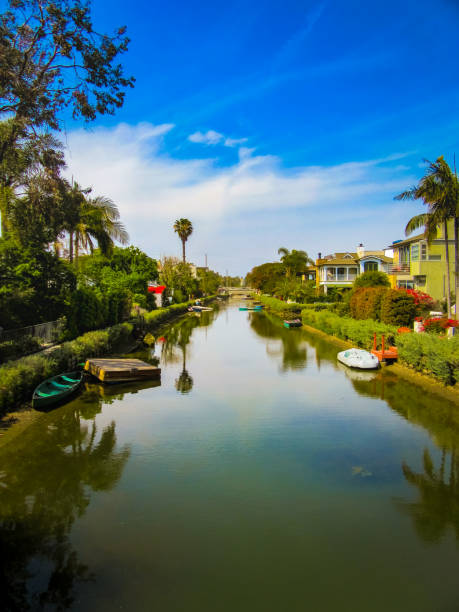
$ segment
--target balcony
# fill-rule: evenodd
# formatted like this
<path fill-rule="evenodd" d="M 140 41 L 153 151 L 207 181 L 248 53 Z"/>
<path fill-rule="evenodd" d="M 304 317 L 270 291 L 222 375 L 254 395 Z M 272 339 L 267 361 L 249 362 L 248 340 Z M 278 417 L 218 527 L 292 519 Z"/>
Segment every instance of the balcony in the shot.
<path fill-rule="evenodd" d="M 408 263 L 403 262 L 396 264 L 392 264 L 388 266 L 388 272 L 386 273 L 393 275 L 405 275 L 410 274 L 410 264 Z"/>

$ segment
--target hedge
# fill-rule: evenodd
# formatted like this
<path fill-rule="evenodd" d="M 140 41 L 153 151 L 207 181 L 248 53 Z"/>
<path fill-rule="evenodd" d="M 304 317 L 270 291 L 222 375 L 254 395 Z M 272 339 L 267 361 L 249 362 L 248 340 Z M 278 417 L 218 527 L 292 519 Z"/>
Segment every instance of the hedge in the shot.
<path fill-rule="evenodd" d="M 430 374 L 442 382 L 447 385 L 453 385 L 459 382 L 459 337 L 446 338 L 429 334 L 419 333 L 413 333 L 409 334 L 401 334 L 397 339 L 397 345 L 400 363 L 404 363 L 417 371 Z"/>
<path fill-rule="evenodd" d="M 267 308 L 268 310 L 278 313 L 286 312 L 284 313 L 299 312 L 303 309 L 309 308 L 313 310 L 323 310 L 328 308 L 333 304 L 329 303 L 322 303 L 320 302 L 304 304 L 286 302 L 277 298 L 260 295 L 256 298 L 263 303 Z"/>
<path fill-rule="evenodd" d="M 413 333 L 397 334 L 397 327 L 371 320 L 362 320 L 358 321 L 348 317 L 340 317 L 336 314 L 329 311 L 316 312 L 310 309 L 302 309 L 302 322 L 324 332 L 354 343 L 358 346 L 368 350 L 372 348 L 373 335 L 376 331 L 379 340 L 383 333 L 389 342 L 398 347 L 398 362 L 408 366 L 419 372 L 426 373 L 447 385 L 453 385 L 459 382 L 459 336 L 449 338 L 436 336 L 431 334 Z"/>
<path fill-rule="evenodd" d="M 102 330 L 89 332 L 73 340 L 62 344 L 51 352 L 28 357 L 7 363 L 0 368 L 0 411 L 3 411 L 30 397 L 33 390 L 41 381 L 60 372 L 74 368 L 77 363 L 89 357 L 102 355 L 110 352 L 120 343 L 129 339 L 133 330 L 133 325 L 129 323 L 124 323 Z"/>
<path fill-rule="evenodd" d="M 23 358 L 6 364 L 0 367 L 0 412 L 4 412 L 21 402 L 30 398 L 34 388 L 45 379 L 64 371 L 73 369 L 80 362 L 88 358 L 104 355 L 114 351 L 116 347 L 125 343 L 131 338 L 137 321 L 132 321 L 118 324 L 105 329 L 88 332 L 71 341 L 66 342 L 57 347 L 53 351 Z M 181 304 L 177 304 L 146 313 L 144 317 L 146 326 L 150 331 L 163 322 L 186 311 L 192 301 Z M 210 296 L 202 301 L 210 301 L 214 296 Z"/>
<path fill-rule="evenodd" d="M 328 310 L 316 312 L 310 309 L 303 309 L 301 313 L 303 323 L 316 328 L 326 333 L 354 343 L 358 346 L 367 350 L 372 348 L 374 331 L 376 332 L 379 340 L 382 334 L 384 334 L 387 342 L 393 345 L 398 329 L 394 326 L 385 324 L 372 320 L 356 320 L 350 317 L 342 317 Z"/>

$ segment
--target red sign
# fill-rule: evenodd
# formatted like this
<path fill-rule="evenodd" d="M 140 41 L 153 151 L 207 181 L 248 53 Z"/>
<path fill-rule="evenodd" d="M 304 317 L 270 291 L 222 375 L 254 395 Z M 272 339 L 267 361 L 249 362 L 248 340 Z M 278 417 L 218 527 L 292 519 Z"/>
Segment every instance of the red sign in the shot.
<path fill-rule="evenodd" d="M 162 294 L 166 288 L 166 286 L 148 286 L 148 292 L 158 294 Z"/>

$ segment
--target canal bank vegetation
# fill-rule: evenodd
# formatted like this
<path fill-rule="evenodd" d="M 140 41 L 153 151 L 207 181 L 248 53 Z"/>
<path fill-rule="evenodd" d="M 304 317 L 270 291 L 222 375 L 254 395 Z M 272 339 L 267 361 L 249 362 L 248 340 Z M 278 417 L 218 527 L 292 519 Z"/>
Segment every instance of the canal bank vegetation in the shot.
<path fill-rule="evenodd" d="M 109 354 L 128 346 L 140 335 L 154 331 L 162 324 L 181 314 L 185 313 L 193 301 L 189 301 L 181 304 L 176 304 L 145 313 L 139 317 L 102 329 L 87 332 L 73 340 L 65 342 L 50 351 L 12 361 L 0 367 L 0 413 L 4 413 L 30 398 L 34 388 L 43 380 L 64 371 L 74 369 L 77 364 L 91 357 L 96 357 Z M 202 299 L 206 302 L 212 300 L 213 296 Z"/>
<path fill-rule="evenodd" d="M 387 308 L 393 307 L 396 324 L 392 325 L 378 320 L 368 318 L 360 319 L 340 315 L 336 310 L 340 304 L 286 304 L 278 299 L 261 296 L 261 300 L 269 310 L 280 316 L 285 316 L 289 312 L 301 310 L 303 324 L 367 350 L 372 348 L 374 332 L 380 338 L 383 333 L 387 342 L 398 347 L 399 363 L 416 372 L 430 376 L 445 385 L 454 386 L 459 382 L 459 337 L 448 337 L 431 333 L 402 333 L 406 330 L 398 326 L 407 313 L 400 305 L 406 300 L 395 299 L 390 293 Z M 412 314 L 412 305 L 409 301 L 407 311 Z"/>

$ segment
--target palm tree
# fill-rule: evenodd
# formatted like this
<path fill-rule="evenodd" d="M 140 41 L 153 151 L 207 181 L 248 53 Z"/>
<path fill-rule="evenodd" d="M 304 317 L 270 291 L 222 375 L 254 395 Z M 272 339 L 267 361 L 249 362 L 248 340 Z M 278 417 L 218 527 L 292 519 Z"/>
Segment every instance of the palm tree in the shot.
<path fill-rule="evenodd" d="M 119 212 L 116 205 L 110 198 L 103 196 L 98 196 L 94 198 L 85 199 L 80 209 L 80 213 L 78 222 L 75 226 L 75 260 L 78 256 L 80 247 L 93 253 L 95 240 L 102 253 L 105 255 L 109 254 L 113 248 L 114 240 L 124 245 L 129 242 L 129 235 L 123 224 L 119 220 Z"/>
<path fill-rule="evenodd" d="M 186 262 L 185 251 L 185 244 L 187 240 L 192 233 L 193 229 L 192 222 L 185 218 L 181 218 L 176 220 L 173 226 L 174 232 L 176 232 L 182 242 L 182 250 L 183 262 Z"/>
<path fill-rule="evenodd" d="M 458 221 L 459 209 L 459 191 L 457 178 L 441 155 L 434 163 L 426 160 L 429 165 L 425 175 L 416 186 L 396 196 L 395 200 L 414 200 L 421 199 L 428 207 L 428 212 L 414 217 L 409 221 L 405 230 L 407 234 L 412 233 L 415 229 L 424 226 L 426 239 L 430 243 L 436 236 L 436 227 L 442 223 L 444 229 L 446 260 L 445 258 L 447 285 L 447 301 L 448 315 L 451 311 L 450 294 L 450 267 L 448 233 L 448 228 L 447 224 L 449 219 L 455 219 L 455 286 L 456 304 L 459 304 L 459 225 Z"/>
<path fill-rule="evenodd" d="M 284 247 L 278 248 L 278 254 L 282 254 L 281 260 L 284 265 L 286 269 L 286 274 L 287 278 L 291 278 L 292 274 L 296 274 L 304 270 L 307 264 L 313 265 L 315 263 L 308 256 L 307 252 L 300 250 L 299 251 L 294 249 L 290 252 L 289 250 Z"/>

